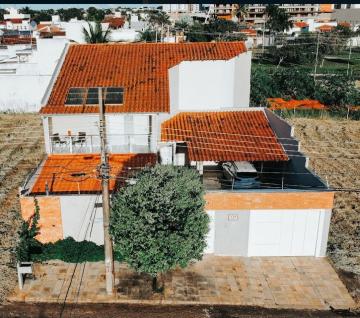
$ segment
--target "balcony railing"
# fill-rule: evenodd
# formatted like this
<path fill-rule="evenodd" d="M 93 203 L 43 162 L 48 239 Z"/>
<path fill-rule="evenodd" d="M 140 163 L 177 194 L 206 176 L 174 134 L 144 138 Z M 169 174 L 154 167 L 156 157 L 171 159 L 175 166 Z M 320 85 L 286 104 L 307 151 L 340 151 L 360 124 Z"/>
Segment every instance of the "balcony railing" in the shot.
<path fill-rule="evenodd" d="M 63 153 L 96 153 L 100 152 L 100 135 L 89 135 L 80 133 L 77 135 L 65 135 L 53 134 L 50 138 L 50 153 L 56 154 Z M 121 134 L 111 135 L 107 134 L 107 151 L 113 153 L 147 153 L 152 152 L 155 147 L 152 136 L 148 134 Z"/>

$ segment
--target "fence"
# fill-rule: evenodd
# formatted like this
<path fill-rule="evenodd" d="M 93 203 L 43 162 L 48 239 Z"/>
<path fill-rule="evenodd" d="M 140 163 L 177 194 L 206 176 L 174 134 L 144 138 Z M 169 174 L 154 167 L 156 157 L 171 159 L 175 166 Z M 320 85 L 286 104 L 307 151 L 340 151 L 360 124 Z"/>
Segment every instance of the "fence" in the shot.
<path fill-rule="evenodd" d="M 63 135 L 55 134 L 50 137 L 50 152 L 55 154 L 64 153 L 96 153 L 100 152 L 100 135 L 88 135 L 84 133 L 80 133 L 77 135 Z M 153 137 L 149 134 L 118 134 L 114 135 L 107 135 L 108 142 L 107 147 L 109 152 L 114 153 L 146 153 L 153 152 L 155 145 L 153 141 Z"/>

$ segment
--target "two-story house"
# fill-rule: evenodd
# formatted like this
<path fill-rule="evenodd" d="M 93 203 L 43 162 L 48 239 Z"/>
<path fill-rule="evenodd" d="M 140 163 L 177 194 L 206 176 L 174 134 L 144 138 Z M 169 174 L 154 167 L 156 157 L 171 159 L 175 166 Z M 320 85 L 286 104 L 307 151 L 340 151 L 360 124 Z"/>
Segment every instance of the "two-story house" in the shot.
<path fill-rule="evenodd" d="M 261 108 L 249 108 L 251 56 L 243 42 L 222 43 L 131 44 L 70 45 L 64 53 L 43 100 L 42 115 L 47 156 L 34 173 L 27 179 L 21 192 L 21 203 L 23 218 L 32 214 L 35 195 L 39 203 L 41 232 L 39 239 L 43 241 L 53 241 L 71 236 L 78 240 L 88 239 L 98 243 L 103 243 L 100 181 L 97 177 L 97 167 L 100 163 L 99 116 L 99 87 L 101 87 L 105 107 L 110 170 L 110 191 L 132 182 L 133 171 L 154 163 L 184 165 L 198 169 L 202 177 L 206 191 L 206 210 L 211 218 L 207 252 L 219 255 L 308 255 L 325 256 L 333 194 L 319 178 L 307 169 L 307 159 L 299 151 L 298 143 L 293 137 L 292 127 L 268 110 Z"/>

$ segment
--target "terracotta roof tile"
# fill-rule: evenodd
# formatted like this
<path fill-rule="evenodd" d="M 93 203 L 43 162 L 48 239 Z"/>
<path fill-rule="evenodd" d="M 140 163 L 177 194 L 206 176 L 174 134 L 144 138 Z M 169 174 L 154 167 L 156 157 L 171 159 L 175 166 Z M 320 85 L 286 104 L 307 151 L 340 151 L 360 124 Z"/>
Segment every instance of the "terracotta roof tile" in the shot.
<path fill-rule="evenodd" d="M 297 22 L 296 22 L 293 24 L 297 27 L 301 28 L 305 28 L 309 27 L 309 24 L 305 22 L 301 21 Z"/>
<path fill-rule="evenodd" d="M 100 163 L 100 154 L 73 154 L 71 155 L 50 155 L 45 162 L 31 190 L 31 194 L 38 194 L 45 193 L 47 183 L 50 193 L 95 193 L 101 191 L 101 185 L 100 181 L 97 177 L 97 168 Z M 110 192 L 118 186 L 122 184 L 124 180 L 120 178 L 129 175 L 129 173 L 147 165 L 154 165 L 156 162 L 156 154 L 109 154 L 110 175 L 113 177 L 110 180 Z"/>
<path fill-rule="evenodd" d="M 270 98 L 266 100 L 270 103 L 269 109 L 273 110 L 298 109 L 313 109 L 317 110 L 328 109 L 328 107 L 321 103 L 317 100 L 311 100 L 307 99 L 301 100 L 289 100 L 287 101 L 281 98 Z"/>
<path fill-rule="evenodd" d="M 122 17 L 105 17 L 102 23 L 109 23 L 109 27 L 112 28 L 122 28 L 125 23 L 125 19 Z"/>
<path fill-rule="evenodd" d="M 262 111 L 240 111 L 218 112 L 190 112 L 180 113 L 163 123 L 161 136 L 163 141 L 181 141 L 186 142 L 190 161 L 286 161 L 288 158 L 270 126 L 264 112 Z"/>
<path fill-rule="evenodd" d="M 186 60 L 228 60 L 246 51 L 245 43 L 241 42 L 208 43 L 180 43 L 172 44 L 168 43 L 124 44 L 98 44 L 74 45 L 70 46 L 58 77 L 46 106 L 41 109 L 41 113 L 82 113 L 86 112 L 93 113 L 98 112 L 98 106 L 64 106 L 65 101 L 69 88 L 77 87 L 119 86 L 124 88 L 124 104 L 107 108 L 106 112 L 169 112 L 169 94 L 168 69 Z"/>

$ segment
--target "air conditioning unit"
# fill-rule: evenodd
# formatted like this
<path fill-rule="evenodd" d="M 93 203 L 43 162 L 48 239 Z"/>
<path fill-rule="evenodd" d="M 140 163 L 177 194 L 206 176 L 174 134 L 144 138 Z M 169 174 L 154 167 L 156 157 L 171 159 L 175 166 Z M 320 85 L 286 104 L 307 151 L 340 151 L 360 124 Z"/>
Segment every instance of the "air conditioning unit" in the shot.
<path fill-rule="evenodd" d="M 175 156 L 174 165 L 179 166 L 185 166 L 185 153 L 177 153 Z"/>
<path fill-rule="evenodd" d="M 169 165 L 173 163 L 173 149 L 171 145 L 167 145 L 160 148 L 160 154 L 161 164 L 165 165 Z"/>

